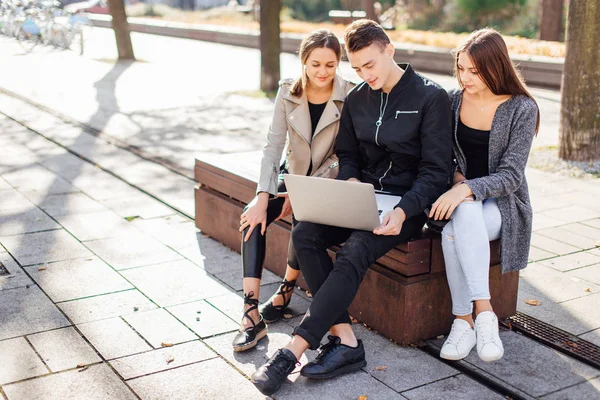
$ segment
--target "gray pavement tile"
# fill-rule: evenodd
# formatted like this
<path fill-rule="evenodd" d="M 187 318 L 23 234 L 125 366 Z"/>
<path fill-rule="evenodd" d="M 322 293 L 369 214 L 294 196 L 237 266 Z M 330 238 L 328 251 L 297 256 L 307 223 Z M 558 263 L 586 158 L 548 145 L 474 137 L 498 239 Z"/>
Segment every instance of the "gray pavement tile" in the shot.
<path fill-rule="evenodd" d="M 29 344 L 24 338 L 20 337 L 12 339 L 0 341 L 0 385 L 24 379 L 42 375 L 49 373 L 49 371 Z"/>
<path fill-rule="evenodd" d="M 529 255 L 529 259 L 533 261 L 536 261 L 557 257 L 557 254 L 546 251 L 533 246 L 530 247 Z"/>
<path fill-rule="evenodd" d="M 544 229 L 561 226 L 565 224 L 565 221 L 560 220 L 551 217 L 547 215 L 543 215 L 538 212 L 542 211 L 535 207 L 534 210 L 536 210 L 533 216 L 533 223 L 532 228 L 534 232 Z"/>
<path fill-rule="evenodd" d="M 103 201 L 104 204 L 119 215 L 123 217 L 138 216 L 144 219 L 156 218 L 176 214 L 176 211 L 157 200 L 145 194 L 131 195 L 133 196 L 115 198 Z"/>
<path fill-rule="evenodd" d="M 536 231 L 541 235 L 548 237 L 581 249 L 591 249 L 595 247 L 595 243 L 600 240 L 600 230 L 598 230 L 598 234 L 596 238 L 592 239 L 577 233 L 572 232 L 564 227 L 557 227 Z"/>
<path fill-rule="evenodd" d="M 42 292 L 36 285 L 28 287 L 22 287 L 9 290 L 0 291 L 0 340 L 48 330 L 63 327 L 70 325 L 68 321 L 56 307 Z"/>
<path fill-rule="evenodd" d="M 51 231 L 32 233 L 21 235 L 0 237 L 0 241 L 4 246 L 16 259 L 23 266 L 52 262 L 94 256 L 91 252 L 63 229 Z"/>
<path fill-rule="evenodd" d="M 495 377 L 515 387 L 532 396 L 537 397 L 568 387 L 600 375 L 600 371 L 595 369 L 524 336 L 512 331 L 501 331 L 500 335 L 505 351 L 502 359 L 492 363 L 486 363 L 480 360 L 474 350 L 465 360 Z"/>
<path fill-rule="evenodd" d="M 596 345 L 596 346 L 600 346 L 600 329 L 597 329 L 581 335 L 579 337 L 592 343 Z"/>
<path fill-rule="evenodd" d="M 543 236 L 537 233 L 532 233 L 531 245 L 546 251 L 560 255 L 563 255 L 576 252 L 581 250 L 581 249 L 545 236 Z"/>
<path fill-rule="evenodd" d="M 20 212 L 8 211 L 0 212 L 0 236 L 6 236 L 43 231 L 47 230 L 61 228 L 58 224 L 37 207 L 33 207 L 31 208 Z"/>
<path fill-rule="evenodd" d="M 243 294 L 240 292 L 230 292 L 217 296 L 212 297 L 205 299 L 205 300 L 230 318 L 235 321 L 241 321 L 243 313 Z"/>
<path fill-rule="evenodd" d="M 594 219 L 589 219 L 581 221 L 580 223 L 597 229 L 600 229 L 600 218 L 596 218 Z"/>
<path fill-rule="evenodd" d="M 96 170 L 80 176 L 73 179 L 73 184 L 94 199 L 100 201 L 105 201 L 138 195 L 140 191 L 118 178 L 113 176 L 106 172 L 96 168 Z"/>
<path fill-rule="evenodd" d="M 59 176 L 39 165 L 34 165 L 28 168 L 23 168 L 13 172 L 3 174 L 3 179 L 20 192 L 35 192 L 46 195 L 76 191 L 71 184 Z"/>
<path fill-rule="evenodd" d="M 163 245 L 163 244 L 142 233 L 119 238 L 111 238 L 95 240 L 86 242 L 85 245 L 97 255 L 114 268 L 119 270 L 163 263 L 170 261 L 182 259 L 181 255 Z"/>
<path fill-rule="evenodd" d="M 353 327 L 357 337 L 363 341 L 365 348 L 368 363 L 364 370 L 396 391 L 401 392 L 445 378 L 458 374 L 458 371 L 435 358 L 415 348 L 402 346 L 395 344 L 388 339 L 379 334 L 369 330 L 361 324 L 355 324 Z M 386 370 L 376 370 L 376 366 L 387 366 Z"/>
<path fill-rule="evenodd" d="M 61 310 L 76 324 L 100 320 L 134 313 L 134 312 L 150 310 L 158 308 L 137 290 L 129 290 L 120 292 L 60 303 L 58 305 Z"/>
<path fill-rule="evenodd" d="M 11 188 L 12 189 L 8 189 L 0 190 L 0 212 L 7 212 L 18 213 L 26 211 L 35 208 L 35 205 L 32 203 L 24 196 L 16 190 Z"/>
<path fill-rule="evenodd" d="M 242 271 L 240 254 L 230 249 L 213 239 L 205 236 L 200 232 L 197 236 L 197 242 L 183 247 L 178 247 L 177 251 L 189 260 L 202 267 L 208 272 L 214 275 L 220 273 L 233 270 Z"/>
<path fill-rule="evenodd" d="M 60 176 L 64 179 L 72 183 L 75 180 L 83 176 L 86 176 L 99 170 L 99 168 L 77 156 L 71 153 L 67 152 L 66 153 L 58 154 L 44 159 L 40 161 L 41 165 Z"/>
<path fill-rule="evenodd" d="M 598 263 L 600 263 L 600 256 L 595 255 L 590 252 L 579 252 L 571 254 L 541 261 L 538 263 L 547 266 L 559 271 L 568 271 L 577 269 Z"/>
<path fill-rule="evenodd" d="M 8 253 L 2 252 L 0 255 L 0 263 L 2 263 L 5 269 L 9 271 L 10 275 L 0 277 L 0 291 L 4 290 L 17 288 L 22 287 L 33 284 L 30 278 L 26 275 L 24 271 L 14 260 Z"/>
<path fill-rule="evenodd" d="M 12 189 L 12 185 L 11 187 L 4 179 L 0 177 L 0 193 L 2 193 L 2 190 L 8 189 Z"/>
<path fill-rule="evenodd" d="M 600 286 L 594 284 L 583 280 L 577 277 L 557 271 L 539 264 L 533 263 L 520 272 L 520 285 L 523 290 L 535 295 L 541 295 L 557 303 L 559 303 L 581 297 L 588 296 L 594 293 L 600 292 Z"/>
<path fill-rule="evenodd" d="M 591 329 L 600 327 L 600 292 L 589 296 L 568 301 L 561 304 L 568 311 L 572 313 L 576 313 Z"/>
<path fill-rule="evenodd" d="M 264 399 L 265 397 L 244 377 L 222 360 L 217 358 L 171 370 L 129 380 L 128 384 L 143 400 L 164 400 L 171 399 L 175 400 L 210 399 Z"/>
<path fill-rule="evenodd" d="M 505 399 L 506 397 L 497 393 L 468 377 L 463 374 L 451 377 L 410 390 L 401 394 L 410 400 L 454 400 L 458 399 L 465 400 L 480 400 Z"/>
<path fill-rule="evenodd" d="M 164 217 L 152 219 L 133 219 L 132 224 L 138 228 L 164 244 L 176 250 L 182 248 L 193 245 L 198 246 L 199 239 L 196 237 L 201 235 L 195 225 L 194 221 L 180 215 L 173 215 Z"/>
<path fill-rule="evenodd" d="M 523 288 L 519 288 L 517 304 L 517 311 L 518 311 L 540 320 L 560 329 L 575 335 L 578 335 L 596 328 L 596 323 L 590 324 L 582 314 L 566 309 L 563 304 L 558 304 L 542 295 L 538 292 L 534 294 L 528 292 Z M 541 306 L 534 306 L 526 304 L 524 300 L 537 300 L 541 301 Z"/>
<path fill-rule="evenodd" d="M 123 276 L 125 277 L 143 293 L 162 307 L 185 303 L 227 293 L 228 288 L 212 277 L 201 268 L 187 260 L 182 260 L 122 271 Z"/>
<path fill-rule="evenodd" d="M 243 289 L 243 273 L 241 269 L 235 269 L 214 274 L 214 276 L 236 291 Z M 261 281 L 261 286 L 267 285 L 280 282 L 281 278 L 270 271 L 264 268 Z"/>
<path fill-rule="evenodd" d="M 93 349 L 81 336 L 73 327 L 59 329 L 40 333 L 28 336 L 28 339 L 40 356 L 51 370 L 52 372 L 56 372 L 74 368 L 81 364 L 90 364 L 102 361 Z"/>
<path fill-rule="evenodd" d="M 120 318 L 113 318 L 77 325 L 77 327 L 101 355 L 107 360 L 130 355 L 147 351 L 152 349 L 129 325 Z"/>
<path fill-rule="evenodd" d="M 570 223 L 584 221 L 600 217 L 600 212 L 592 209 L 583 207 L 578 205 L 573 205 L 573 206 L 562 208 L 559 213 L 553 211 L 549 211 L 541 213 L 543 215 L 547 215 L 564 221 Z"/>
<path fill-rule="evenodd" d="M 590 251 L 586 252 L 594 255 L 600 256 L 600 248 L 597 248 L 593 250 L 588 250 Z"/>
<path fill-rule="evenodd" d="M 584 223 L 577 223 L 565 225 L 561 227 L 568 231 L 593 240 L 596 241 L 600 241 L 600 227 L 597 228 L 592 226 L 584 225 Z"/>
<path fill-rule="evenodd" d="M 102 211 L 107 211 L 106 207 L 83 193 L 71 193 L 73 194 L 51 195 L 46 197 L 40 201 L 33 201 L 41 208 L 53 217 L 64 215 L 82 214 L 86 213 Z"/>
<path fill-rule="evenodd" d="M 106 211 L 102 212 L 95 212 L 84 214 L 57 216 L 56 219 L 64 228 L 81 241 L 85 241 L 108 238 L 120 237 L 128 235 L 139 235 L 139 230 L 134 227 L 131 223 L 111 211 Z"/>
<path fill-rule="evenodd" d="M 584 280 L 595 284 L 600 285 L 600 263 L 588 266 L 570 271 L 567 274 Z"/>
<path fill-rule="evenodd" d="M 191 364 L 217 357 L 217 355 L 201 342 L 198 340 L 156 350 L 112 360 L 109 362 L 117 372 L 126 380 Z"/>
<path fill-rule="evenodd" d="M 168 311 L 184 324 L 195 332 L 202 338 L 233 331 L 238 329 L 239 325 L 204 300 L 171 307 L 168 308 Z"/>
<path fill-rule="evenodd" d="M 25 267 L 29 274 L 48 295 L 55 302 L 59 302 L 93 296 L 130 289 L 132 285 L 102 261 L 95 257 L 91 257 L 87 259 L 76 259 L 46 264 L 41 271 L 39 266 Z"/>
<path fill-rule="evenodd" d="M 141 336 L 155 348 L 161 348 L 163 343 L 171 344 L 175 344 L 197 339 L 197 336 L 182 324 L 164 309 L 158 309 L 127 315 L 123 317 L 129 325 L 135 329 Z"/>
<path fill-rule="evenodd" d="M 310 306 L 310 301 L 304 298 L 300 293 L 305 293 L 296 286 L 289 305 L 287 309 L 286 314 L 291 314 L 292 316 L 303 315 L 307 311 Z M 262 286 L 260 291 L 259 300 L 263 303 L 269 300 L 270 297 L 278 290 L 281 277 L 278 282 L 273 284 Z"/>
<path fill-rule="evenodd" d="M 85 371 L 74 370 L 50 375 L 40 378 L 3 386 L 3 390 L 9 400 L 78 400 L 82 399 L 91 400 L 136 400 L 137 398 L 130 390 L 106 364 L 91 365 Z"/>
<path fill-rule="evenodd" d="M 543 397 L 541 399 L 548 400 L 572 400 L 591 399 L 595 399 L 600 398 L 600 379 L 596 378 L 556 392 Z"/>

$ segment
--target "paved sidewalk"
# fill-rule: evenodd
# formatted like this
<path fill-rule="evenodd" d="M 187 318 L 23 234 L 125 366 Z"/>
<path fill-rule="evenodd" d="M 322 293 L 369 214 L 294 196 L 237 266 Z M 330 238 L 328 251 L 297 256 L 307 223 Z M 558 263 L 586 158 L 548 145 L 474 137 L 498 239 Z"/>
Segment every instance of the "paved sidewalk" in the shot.
<path fill-rule="evenodd" d="M 115 146 L 28 103 L 0 93 L 0 236 L 0 260 L 11 275 L 0 279 L 0 391 L 7 399 L 111 399 L 262 398 L 246 378 L 286 340 L 311 300 L 299 292 L 292 303 L 293 318 L 271 325 L 269 339 L 253 351 L 236 355 L 229 348 L 242 310 L 240 256 L 199 233 L 193 226 L 193 181 Z M 87 71 L 74 77 L 74 85 L 32 76 L 34 83 L 0 77 L 0 88 L 24 91 L 18 94 L 159 156 L 166 147 L 166 158 L 186 168 L 193 164 L 193 152 L 234 152 L 255 150 L 261 146 L 271 103 L 228 94 L 226 104 L 214 103 L 223 92 L 194 97 L 188 93 L 207 84 L 195 82 L 189 65 L 177 78 L 162 74 L 173 70 L 160 63 L 109 66 L 97 61 L 44 50 L 30 56 L 10 56 L 5 63 L 13 68 L 43 59 L 46 70 L 63 75 L 66 67 Z M 518 310 L 600 345 L 600 223 L 600 186 L 596 180 L 580 180 L 527 169 L 535 212 L 532 263 L 521 275 Z M 281 399 L 310 398 L 352 399 L 365 394 L 370 399 L 483 399 L 503 397 L 420 349 L 398 346 L 358 324 L 356 330 L 367 346 L 368 364 L 364 371 L 328 382 L 310 382 L 295 374 L 276 396 Z M 507 353 L 502 361 L 484 365 L 473 353 L 465 362 L 523 398 L 594 398 L 600 393 L 600 372 L 516 333 L 502 331 Z M 276 289 L 278 277 L 266 272 L 261 298 L 265 299 Z M 152 92 L 139 92 L 145 78 L 154 86 Z M 2 55 L 13 44 L 0 37 Z M 525 299 L 542 300 L 539 307 L 526 305 Z M 226 84 L 253 90 L 242 81 Z M 219 122 L 214 125 L 193 125 L 205 120 Z M 174 81 L 190 85 L 174 89 Z M 141 129 L 129 130 L 133 119 Z M 121 118 L 127 109 L 135 111 Z M 239 114 L 229 115 L 239 106 Z"/>

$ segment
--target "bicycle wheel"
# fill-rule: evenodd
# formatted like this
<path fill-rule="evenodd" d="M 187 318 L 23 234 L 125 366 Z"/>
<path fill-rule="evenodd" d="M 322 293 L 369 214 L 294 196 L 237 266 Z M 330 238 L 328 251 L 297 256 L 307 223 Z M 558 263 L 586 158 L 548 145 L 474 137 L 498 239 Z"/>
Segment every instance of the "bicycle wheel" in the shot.
<path fill-rule="evenodd" d="M 18 27 L 15 36 L 20 45 L 23 49 L 27 53 L 31 52 L 36 45 L 38 41 L 38 35 L 36 35 L 25 32 L 22 27 Z"/>

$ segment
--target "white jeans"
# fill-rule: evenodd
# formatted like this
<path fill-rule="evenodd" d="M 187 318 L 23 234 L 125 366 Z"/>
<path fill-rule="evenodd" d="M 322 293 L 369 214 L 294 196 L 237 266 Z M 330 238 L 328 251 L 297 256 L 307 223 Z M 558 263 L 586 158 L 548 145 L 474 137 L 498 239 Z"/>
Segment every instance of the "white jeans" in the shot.
<path fill-rule="evenodd" d="M 447 276 L 452 298 L 452 311 L 454 315 L 460 316 L 471 315 L 473 308 L 473 300 L 490 300 L 489 285 L 490 247 L 488 242 L 500 238 L 501 228 L 501 216 L 495 199 L 489 199 L 482 201 L 473 201 L 461 203 L 454 211 L 450 220 L 445 226 L 442 232 L 442 244 Z"/>

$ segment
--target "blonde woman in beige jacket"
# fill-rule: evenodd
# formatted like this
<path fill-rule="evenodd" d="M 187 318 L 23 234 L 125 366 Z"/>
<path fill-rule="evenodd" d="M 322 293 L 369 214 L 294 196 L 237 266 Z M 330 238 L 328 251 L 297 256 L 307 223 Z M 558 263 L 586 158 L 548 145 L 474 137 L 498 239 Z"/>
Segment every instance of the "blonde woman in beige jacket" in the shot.
<path fill-rule="evenodd" d="M 301 43 L 299 54 L 303 67 L 302 76 L 296 80 L 282 79 L 275 103 L 274 113 L 263 154 L 256 198 L 248 204 L 240 218 L 240 231 L 242 235 L 242 251 L 244 302 L 244 314 L 239 332 L 232 342 L 234 351 L 243 351 L 254 347 L 267 333 L 267 324 L 279 320 L 289 304 L 300 271 L 291 240 L 288 249 L 288 263 L 285 276 L 277 292 L 258 309 L 259 291 L 265 253 L 266 231 L 268 224 L 293 213 L 279 173 L 285 173 L 335 178 L 339 169 L 334 149 L 341 113 L 346 94 L 354 86 L 336 73 L 341 56 L 341 46 L 336 36 L 330 30 L 320 29 L 309 34 Z M 280 159 L 287 143 L 285 171 L 280 171 Z M 293 228 L 296 222 L 293 218 Z"/>

